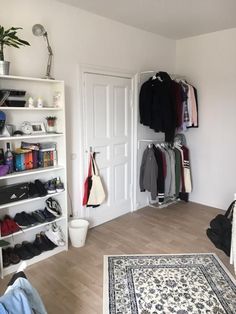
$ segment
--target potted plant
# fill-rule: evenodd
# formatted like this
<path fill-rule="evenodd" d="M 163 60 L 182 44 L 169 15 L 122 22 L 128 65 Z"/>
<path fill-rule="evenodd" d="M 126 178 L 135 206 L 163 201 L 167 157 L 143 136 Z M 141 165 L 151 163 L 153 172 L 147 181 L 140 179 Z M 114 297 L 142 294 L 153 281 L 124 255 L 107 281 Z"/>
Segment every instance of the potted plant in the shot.
<path fill-rule="evenodd" d="M 3 26 L 0 25 L 0 75 L 9 75 L 9 72 L 10 62 L 4 60 L 4 50 L 5 46 L 20 48 L 20 46 L 30 46 L 30 44 L 26 41 L 21 39 L 16 35 L 18 30 L 23 28 L 17 27 L 12 27 L 6 30 L 5 30 Z"/>
<path fill-rule="evenodd" d="M 55 132 L 55 124 L 57 117 L 55 116 L 48 116 L 47 118 L 46 116 L 47 124 L 47 132 Z"/>

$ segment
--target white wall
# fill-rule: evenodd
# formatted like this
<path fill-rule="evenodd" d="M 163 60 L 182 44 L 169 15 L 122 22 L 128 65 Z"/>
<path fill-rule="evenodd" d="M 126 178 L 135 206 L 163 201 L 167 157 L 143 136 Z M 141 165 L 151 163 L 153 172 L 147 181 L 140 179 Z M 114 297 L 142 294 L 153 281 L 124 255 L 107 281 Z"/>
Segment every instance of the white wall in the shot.
<path fill-rule="evenodd" d="M 199 103 L 200 125 L 199 129 L 194 129 L 188 132 L 188 143 L 191 149 L 191 162 L 193 174 L 194 191 L 191 195 L 191 200 L 200 203 L 224 209 L 226 209 L 233 197 L 233 193 L 236 192 L 236 182 L 235 178 L 236 170 L 236 163 L 235 159 L 236 153 L 235 137 L 236 131 L 236 121 L 235 123 L 236 112 L 236 29 L 232 29 L 181 40 L 177 41 L 177 54 L 176 71 L 187 76 L 198 89 L 199 99 Z"/>
<path fill-rule="evenodd" d="M 80 180 L 83 175 L 81 166 L 82 161 L 79 157 L 81 153 L 79 101 L 77 67 L 79 63 L 91 64 L 115 68 L 133 72 L 153 68 L 164 69 L 173 73 L 175 65 L 175 41 L 146 32 L 94 15 L 82 10 L 51 0 L 0 0 L 0 23 L 6 27 L 15 26 L 20 26 L 24 29 L 19 33 L 23 39 L 27 40 L 31 43 L 31 47 L 16 49 L 11 48 L 6 51 L 6 60 L 11 61 L 11 74 L 25 76 L 42 77 L 45 73 L 45 67 L 47 60 L 47 52 L 43 39 L 32 35 L 31 28 L 36 23 L 42 23 L 48 31 L 54 54 L 54 69 L 53 74 L 56 78 L 65 80 L 66 85 L 68 144 L 68 161 L 70 189 L 72 193 L 74 208 L 78 213 L 81 206 L 81 189 Z M 77 158 L 71 162 L 71 153 L 76 154 Z"/>

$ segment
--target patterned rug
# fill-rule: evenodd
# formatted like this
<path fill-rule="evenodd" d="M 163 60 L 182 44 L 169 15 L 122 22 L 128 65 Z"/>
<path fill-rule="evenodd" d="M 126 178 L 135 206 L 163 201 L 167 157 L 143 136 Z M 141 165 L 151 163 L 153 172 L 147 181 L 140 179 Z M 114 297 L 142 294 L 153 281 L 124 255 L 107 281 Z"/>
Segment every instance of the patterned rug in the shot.
<path fill-rule="evenodd" d="M 187 314 L 191 313 L 198 314 L 206 313 L 213 314 L 236 314 L 236 283 L 232 277 L 215 254 L 182 254 L 180 255 L 140 255 L 108 256 L 104 256 L 104 314 L 167 314 L 171 313 L 182 314 Z"/>

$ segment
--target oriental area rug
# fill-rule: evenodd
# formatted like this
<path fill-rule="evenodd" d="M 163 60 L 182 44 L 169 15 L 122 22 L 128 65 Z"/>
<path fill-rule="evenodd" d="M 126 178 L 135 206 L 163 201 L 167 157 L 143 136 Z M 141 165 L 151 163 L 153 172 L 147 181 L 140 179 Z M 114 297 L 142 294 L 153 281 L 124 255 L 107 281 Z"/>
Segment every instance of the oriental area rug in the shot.
<path fill-rule="evenodd" d="M 236 284 L 235 280 L 215 254 L 206 253 L 208 254 L 189 254 L 167 255 L 138 255 L 104 256 L 104 283 L 103 314 L 167 314 L 171 313 L 180 314 L 203 314 L 207 313 L 212 314 L 236 314 Z"/>

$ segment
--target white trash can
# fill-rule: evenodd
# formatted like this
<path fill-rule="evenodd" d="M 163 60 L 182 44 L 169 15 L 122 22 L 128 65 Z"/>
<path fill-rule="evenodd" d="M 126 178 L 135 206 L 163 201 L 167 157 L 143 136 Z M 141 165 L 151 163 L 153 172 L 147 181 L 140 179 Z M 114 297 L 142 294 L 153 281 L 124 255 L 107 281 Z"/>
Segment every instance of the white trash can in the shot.
<path fill-rule="evenodd" d="M 83 247 L 85 244 L 86 237 L 88 229 L 89 223 L 89 222 L 83 219 L 73 219 L 69 221 L 69 233 L 71 242 L 73 247 Z"/>

